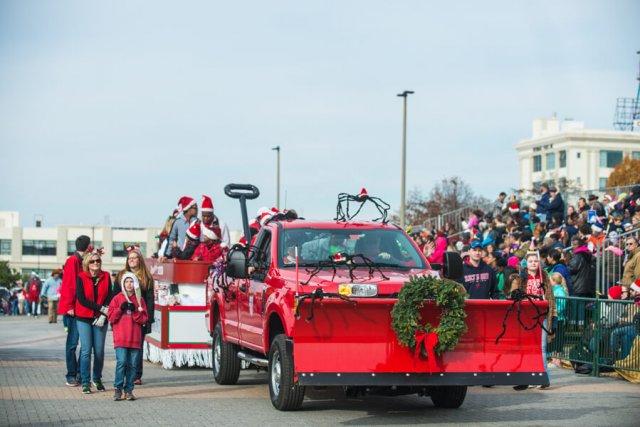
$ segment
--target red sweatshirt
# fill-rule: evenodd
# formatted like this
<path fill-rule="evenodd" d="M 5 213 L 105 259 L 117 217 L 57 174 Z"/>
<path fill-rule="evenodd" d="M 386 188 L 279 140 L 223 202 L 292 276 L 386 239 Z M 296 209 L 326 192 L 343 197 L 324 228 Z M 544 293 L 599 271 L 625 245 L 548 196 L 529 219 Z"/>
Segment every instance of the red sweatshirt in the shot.
<path fill-rule="evenodd" d="M 67 312 L 75 307 L 76 291 L 77 279 L 79 274 L 82 270 L 82 260 L 79 254 L 77 252 L 70 256 L 69 256 L 64 265 L 63 270 L 63 279 L 60 288 L 60 298 L 58 304 L 58 313 L 65 315 Z"/>
<path fill-rule="evenodd" d="M 135 295 L 131 295 L 129 298 L 136 308 L 133 312 L 122 312 L 121 305 L 127 301 L 123 293 L 119 293 L 114 297 L 109 305 L 108 320 L 112 324 L 114 347 L 140 349 L 142 345 L 142 330 L 141 326 L 147 322 L 148 316 L 145 303 L 143 299 L 138 302 Z M 143 311 L 138 311 L 138 306 L 142 306 Z"/>
<path fill-rule="evenodd" d="M 190 260 L 201 261 L 206 261 L 212 263 L 220 258 L 223 254 L 223 249 L 219 243 L 213 243 L 208 246 L 203 242 L 198 245 L 193 254 Z"/>

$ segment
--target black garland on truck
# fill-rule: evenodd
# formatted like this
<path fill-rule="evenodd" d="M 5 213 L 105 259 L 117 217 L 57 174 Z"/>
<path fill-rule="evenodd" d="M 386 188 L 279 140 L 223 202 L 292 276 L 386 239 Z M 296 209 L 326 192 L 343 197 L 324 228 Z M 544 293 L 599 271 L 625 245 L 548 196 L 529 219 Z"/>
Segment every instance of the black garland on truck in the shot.
<path fill-rule="evenodd" d="M 510 297 L 512 303 L 506 311 L 502 323 L 502 331 L 496 338 L 495 342 L 497 345 L 506 332 L 508 316 L 516 309 L 517 318 L 520 325 L 524 330 L 529 331 L 539 326 L 550 335 L 553 335 L 553 332 L 546 328 L 543 323 L 544 319 L 548 314 L 548 310 L 543 311 L 533 302 L 536 300 L 541 300 L 542 297 L 535 295 L 528 294 L 519 289 L 515 289 L 511 292 Z M 535 322 L 530 325 L 526 325 L 522 318 L 521 306 L 524 301 L 528 301 L 534 308 L 537 314 L 531 318 Z M 545 289 L 544 285 L 541 286 Z"/>

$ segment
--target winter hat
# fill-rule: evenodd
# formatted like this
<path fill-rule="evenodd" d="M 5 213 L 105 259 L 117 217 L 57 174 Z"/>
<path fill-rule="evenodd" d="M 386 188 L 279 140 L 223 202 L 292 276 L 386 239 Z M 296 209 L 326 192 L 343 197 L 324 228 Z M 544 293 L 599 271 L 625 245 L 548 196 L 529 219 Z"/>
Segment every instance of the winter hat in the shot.
<path fill-rule="evenodd" d="M 470 247 L 471 249 L 482 248 L 482 242 L 479 240 L 473 240 L 470 245 Z"/>
<path fill-rule="evenodd" d="M 125 272 L 122 276 L 120 280 L 121 290 L 128 302 L 131 302 L 126 292 L 124 284 L 127 278 L 132 278 L 134 287 L 134 292 L 138 301 L 140 301 L 141 297 L 141 293 L 139 281 L 137 277 L 134 273 L 130 272 Z"/>
<path fill-rule="evenodd" d="M 622 286 L 617 285 L 610 288 L 609 287 L 608 294 L 611 299 L 613 299 L 617 300 L 621 299 L 622 291 Z"/>
<path fill-rule="evenodd" d="M 511 256 L 507 261 L 507 266 L 512 268 L 514 269 L 518 269 L 519 259 L 517 256 Z"/>
<path fill-rule="evenodd" d="M 632 285 L 631 283 L 630 289 L 634 290 L 636 292 L 640 292 L 640 279 L 637 279 Z"/>
<path fill-rule="evenodd" d="M 509 212 L 513 214 L 516 213 L 518 213 L 520 210 L 519 204 L 516 202 L 514 202 L 509 204 Z"/>
<path fill-rule="evenodd" d="M 534 202 L 533 202 L 529 205 L 529 209 L 532 210 L 536 210 L 537 208 L 537 204 Z"/>
<path fill-rule="evenodd" d="M 195 205 L 195 200 L 192 198 L 188 196 L 184 196 L 179 199 L 177 207 L 177 210 L 181 213 L 185 211 L 192 206 Z"/>
<path fill-rule="evenodd" d="M 219 240 L 220 238 L 215 232 L 214 230 L 206 226 L 201 227 L 201 232 L 203 236 L 211 240 Z"/>
<path fill-rule="evenodd" d="M 201 208 L 201 212 L 213 212 L 214 210 L 213 203 L 212 199 L 208 196 L 204 195 L 202 195 Z"/>
<path fill-rule="evenodd" d="M 201 225 L 199 221 L 195 221 L 189 228 L 186 233 L 186 234 L 190 239 L 194 240 L 198 240 L 200 239 L 201 231 Z"/>

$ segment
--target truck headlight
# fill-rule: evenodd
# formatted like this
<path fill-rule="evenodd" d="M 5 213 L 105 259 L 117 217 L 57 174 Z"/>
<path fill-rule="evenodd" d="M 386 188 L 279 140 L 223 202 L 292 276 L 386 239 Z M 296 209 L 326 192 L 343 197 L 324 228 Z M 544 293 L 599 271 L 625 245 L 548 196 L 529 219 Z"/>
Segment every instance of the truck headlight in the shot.
<path fill-rule="evenodd" d="M 373 284 L 340 284 L 338 289 L 339 294 L 344 296 L 361 297 L 372 297 L 377 296 L 377 285 Z"/>

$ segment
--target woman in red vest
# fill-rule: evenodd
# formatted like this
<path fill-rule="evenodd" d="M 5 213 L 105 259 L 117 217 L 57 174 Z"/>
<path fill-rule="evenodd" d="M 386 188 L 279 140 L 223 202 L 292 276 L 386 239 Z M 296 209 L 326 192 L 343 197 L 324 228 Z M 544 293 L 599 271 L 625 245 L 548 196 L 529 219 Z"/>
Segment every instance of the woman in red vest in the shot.
<path fill-rule="evenodd" d="M 109 273 L 102 271 L 101 254 L 98 250 L 84 255 L 82 264 L 83 270 L 78 276 L 76 287 L 75 315 L 81 344 L 80 361 L 80 371 L 83 393 L 87 394 L 91 393 L 91 356 L 92 350 L 94 355 L 93 366 L 93 383 L 98 391 L 106 391 L 102 381 L 102 372 L 104 360 L 104 347 L 108 324 L 106 320 L 108 312 L 108 306 L 114 294 Z"/>

